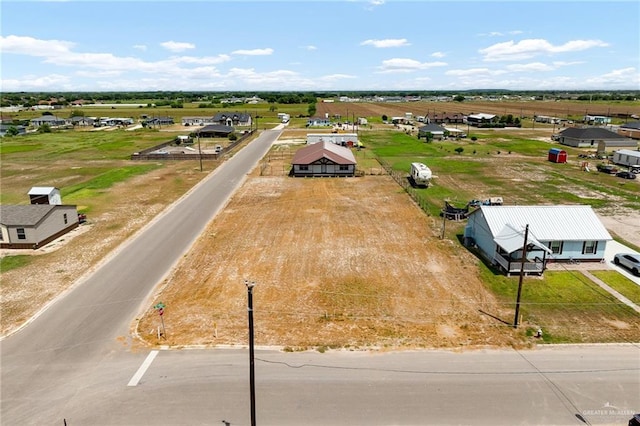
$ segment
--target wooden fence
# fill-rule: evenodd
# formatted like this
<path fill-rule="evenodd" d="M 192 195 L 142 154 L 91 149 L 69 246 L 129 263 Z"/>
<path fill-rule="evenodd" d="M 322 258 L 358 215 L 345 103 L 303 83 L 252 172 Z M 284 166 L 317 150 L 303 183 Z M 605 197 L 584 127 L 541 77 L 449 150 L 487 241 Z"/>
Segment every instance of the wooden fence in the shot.
<path fill-rule="evenodd" d="M 377 160 L 386 172 L 402 187 L 417 204 L 429 217 L 431 215 L 429 210 L 430 204 L 411 184 L 408 172 L 402 172 L 392 169 L 391 165 L 390 165 L 378 157 L 376 157 Z"/>
<path fill-rule="evenodd" d="M 254 131 L 250 131 L 229 144 L 221 152 L 216 154 L 195 152 L 188 153 L 170 152 L 163 154 L 155 152 L 159 150 L 175 143 L 175 139 L 168 141 L 147 149 L 138 152 L 131 155 L 131 160 L 195 160 L 215 160 L 230 151 L 243 142 L 252 135 Z"/>

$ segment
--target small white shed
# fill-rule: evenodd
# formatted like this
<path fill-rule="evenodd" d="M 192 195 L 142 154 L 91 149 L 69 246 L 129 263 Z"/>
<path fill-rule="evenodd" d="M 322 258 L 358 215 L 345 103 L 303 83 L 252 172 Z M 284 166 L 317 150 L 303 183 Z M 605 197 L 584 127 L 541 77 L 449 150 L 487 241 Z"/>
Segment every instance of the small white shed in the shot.
<path fill-rule="evenodd" d="M 32 187 L 28 193 L 30 200 L 30 204 L 41 204 L 60 205 L 62 204 L 60 190 L 54 187 Z"/>

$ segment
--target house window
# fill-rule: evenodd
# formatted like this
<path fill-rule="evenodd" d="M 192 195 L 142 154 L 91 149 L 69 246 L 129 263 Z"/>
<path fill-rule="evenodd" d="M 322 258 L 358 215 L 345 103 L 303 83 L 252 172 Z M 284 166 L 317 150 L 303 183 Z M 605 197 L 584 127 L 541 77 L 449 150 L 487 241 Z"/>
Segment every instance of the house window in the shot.
<path fill-rule="evenodd" d="M 17 237 L 22 240 L 26 239 L 26 233 L 24 228 L 17 228 Z"/>
<path fill-rule="evenodd" d="M 349 170 L 349 166 L 347 165 L 340 165 L 339 170 L 342 171 L 347 171 Z"/>
<path fill-rule="evenodd" d="M 551 250 L 553 254 L 562 254 L 563 244 L 563 242 L 561 241 L 553 241 L 549 243 L 549 247 Z"/>
<path fill-rule="evenodd" d="M 67 213 L 64 213 L 63 216 L 64 224 L 67 224 L 68 222 Z"/>
<path fill-rule="evenodd" d="M 309 170 L 309 166 L 307 165 L 300 165 L 299 168 L 300 171 L 307 171 Z"/>
<path fill-rule="evenodd" d="M 595 241 L 586 241 L 583 243 L 583 247 L 582 254 L 595 254 L 597 249 L 597 242 Z"/>

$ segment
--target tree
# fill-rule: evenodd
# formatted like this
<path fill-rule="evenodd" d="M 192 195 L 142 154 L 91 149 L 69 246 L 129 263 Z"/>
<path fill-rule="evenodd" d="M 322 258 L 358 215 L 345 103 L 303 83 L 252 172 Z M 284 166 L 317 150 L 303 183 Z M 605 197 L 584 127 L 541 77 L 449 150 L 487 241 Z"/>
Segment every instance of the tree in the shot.
<path fill-rule="evenodd" d="M 382 115 L 382 117 L 381 117 L 384 123 L 385 122 L 389 119 L 388 118 L 387 115 Z"/>
<path fill-rule="evenodd" d="M 463 102 L 465 99 L 466 98 L 462 95 L 457 95 L 452 99 L 456 102 Z"/>
<path fill-rule="evenodd" d="M 316 108 L 316 104 L 314 103 L 310 103 L 308 106 L 308 113 L 309 117 L 310 117 L 314 116 L 317 110 Z"/>
<path fill-rule="evenodd" d="M 459 154 L 461 154 L 464 150 L 464 148 L 462 147 L 457 147 L 454 151 Z"/>
<path fill-rule="evenodd" d="M 45 123 L 38 128 L 38 132 L 41 133 L 51 133 L 52 131 L 52 130 L 49 124 Z"/>
<path fill-rule="evenodd" d="M 5 134 L 5 136 L 11 137 L 19 135 L 19 133 L 18 129 L 14 126 L 10 126 L 7 130 Z"/>

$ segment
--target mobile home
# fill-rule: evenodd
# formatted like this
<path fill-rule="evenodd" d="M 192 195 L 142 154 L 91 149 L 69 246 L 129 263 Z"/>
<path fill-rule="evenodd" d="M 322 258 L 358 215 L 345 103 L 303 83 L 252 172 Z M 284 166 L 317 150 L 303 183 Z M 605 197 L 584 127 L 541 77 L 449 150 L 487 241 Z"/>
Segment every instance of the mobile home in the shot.
<path fill-rule="evenodd" d="M 612 159 L 613 163 L 626 166 L 631 166 L 640 165 L 640 151 L 622 149 L 617 151 L 613 153 L 613 157 Z"/>

